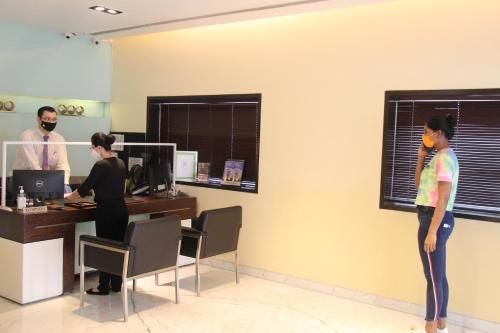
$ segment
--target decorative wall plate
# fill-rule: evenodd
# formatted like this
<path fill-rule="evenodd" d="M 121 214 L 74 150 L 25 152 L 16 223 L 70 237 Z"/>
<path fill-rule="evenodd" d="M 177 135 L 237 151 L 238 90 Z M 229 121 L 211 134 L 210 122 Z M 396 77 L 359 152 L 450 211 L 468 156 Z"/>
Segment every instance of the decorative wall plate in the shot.
<path fill-rule="evenodd" d="M 15 107 L 15 106 L 14 102 L 10 101 L 6 101 L 3 106 L 4 110 L 9 111 L 13 111 Z"/>
<path fill-rule="evenodd" d="M 82 115 L 84 112 L 84 107 L 82 106 L 77 106 L 75 110 L 76 114 L 78 115 Z"/>
<path fill-rule="evenodd" d="M 71 105 L 68 105 L 66 108 L 68 113 L 71 115 L 74 115 L 75 113 L 75 106 Z"/>
<path fill-rule="evenodd" d="M 59 114 L 64 115 L 67 113 L 67 109 L 65 105 L 61 104 L 58 106 L 58 110 Z"/>

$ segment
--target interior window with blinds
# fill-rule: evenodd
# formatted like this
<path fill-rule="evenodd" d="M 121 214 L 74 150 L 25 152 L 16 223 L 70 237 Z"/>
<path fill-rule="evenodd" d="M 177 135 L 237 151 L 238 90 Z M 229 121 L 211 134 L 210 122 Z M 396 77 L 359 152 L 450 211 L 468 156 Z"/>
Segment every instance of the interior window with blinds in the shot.
<path fill-rule="evenodd" d="M 148 97 L 147 122 L 147 129 L 146 136 L 148 142 L 176 143 L 178 151 L 198 151 L 198 162 L 210 163 L 209 178 L 208 183 L 179 181 L 179 183 L 198 186 L 219 188 L 258 193 L 258 176 L 261 94 L 241 94 L 239 95 L 183 96 L 165 97 Z M 221 185 L 221 179 L 223 175 L 225 163 L 227 159 L 244 160 L 243 174 L 241 180 L 241 186 Z M 165 151 L 159 153 L 161 159 L 168 160 L 172 154 Z M 158 155 L 157 151 L 152 155 Z"/>
<path fill-rule="evenodd" d="M 412 91 L 386 91 L 385 104 L 380 208 L 403 210 L 411 210 L 415 208 L 414 204 L 416 193 L 414 180 L 417 155 L 425 122 L 430 116 L 453 114 L 457 119 L 454 138 L 449 141 L 450 147 L 454 149 L 459 161 L 460 173 L 454 210 L 455 216 L 500 222 L 500 89 L 485 89 L 483 90 Z M 426 158 L 426 165 L 434 155 L 433 153 Z"/>

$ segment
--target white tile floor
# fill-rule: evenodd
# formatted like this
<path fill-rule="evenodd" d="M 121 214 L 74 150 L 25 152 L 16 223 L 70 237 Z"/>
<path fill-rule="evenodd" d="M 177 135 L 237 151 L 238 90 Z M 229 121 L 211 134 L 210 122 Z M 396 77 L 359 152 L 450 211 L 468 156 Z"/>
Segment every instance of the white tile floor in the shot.
<path fill-rule="evenodd" d="M 175 296 L 173 286 L 155 286 L 153 277 L 138 280 L 138 290 L 129 300 L 129 322 L 123 323 L 121 296 L 113 292 L 110 296 L 86 296 L 85 308 L 79 309 L 78 283 L 75 283 L 75 292 L 56 298 L 22 306 L 0 297 L 0 333 L 38 332 L 65 333 L 90 332 L 248 332 L 318 332 L 353 333 L 357 332 L 376 333 L 406 333 L 423 325 L 421 318 L 398 312 L 248 276 L 241 275 L 240 283 L 236 285 L 233 272 L 202 266 L 202 293 L 200 298 L 194 295 L 194 287 L 193 266 L 181 270 L 181 281 L 180 304 L 174 304 Z M 479 332 L 450 326 L 450 333 L 477 333 Z M 173 274 L 167 273 L 161 275 L 160 282 L 171 281 Z M 96 285 L 95 278 L 88 279 L 87 288 Z"/>

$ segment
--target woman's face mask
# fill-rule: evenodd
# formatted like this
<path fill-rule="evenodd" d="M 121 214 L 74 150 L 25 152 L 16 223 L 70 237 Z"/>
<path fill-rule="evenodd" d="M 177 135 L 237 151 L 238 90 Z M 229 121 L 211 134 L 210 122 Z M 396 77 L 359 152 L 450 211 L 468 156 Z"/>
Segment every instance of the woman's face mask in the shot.
<path fill-rule="evenodd" d="M 98 161 L 102 159 L 101 155 L 96 151 L 96 148 L 91 148 L 90 154 L 93 159 Z"/>
<path fill-rule="evenodd" d="M 422 135 L 422 141 L 425 149 L 428 153 L 432 152 L 434 145 L 434 144 L 430 138 L 428 133 Z"/>
<path fill-rule="evenodd" d="M 422 142 L 427 153 L 431 153 L 439 140 L 440 135 L 439 131 L 434 131 L 425 125 L 424 128 L 424 133 L 422 136 Z"/>

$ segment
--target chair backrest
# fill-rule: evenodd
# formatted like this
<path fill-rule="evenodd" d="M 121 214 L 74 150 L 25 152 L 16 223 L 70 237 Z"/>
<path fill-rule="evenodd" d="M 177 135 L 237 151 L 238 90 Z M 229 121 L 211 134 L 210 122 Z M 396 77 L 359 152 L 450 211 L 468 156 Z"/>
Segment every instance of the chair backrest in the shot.
<path fill-rule="evenodd" d="M 133 256 L 130 258 L 128 272 L 127 276 L 134 276 L 174 266 L 176 265 L 178 254 L 178 245 L 182 237 L 181 232 L 181 221 L 179 217 L 175 216 L 168 216 L 150 220 L 135 222 L 131 222 L 128 226 L 124 241 L 124 243 L 133 246 L 135 250 Z"/>
<path fill-rule="evenodd" d="M 231 207 L 203 211 L 195 222 L 193 222 L 193 227 L 206 233 L 206 236 L 201 249 L 200 257 L 204 258 L 228 252 L 234 251 L 237 249 L 239 234 L 242 224 L 242 206 L 233 206 Z"/>

